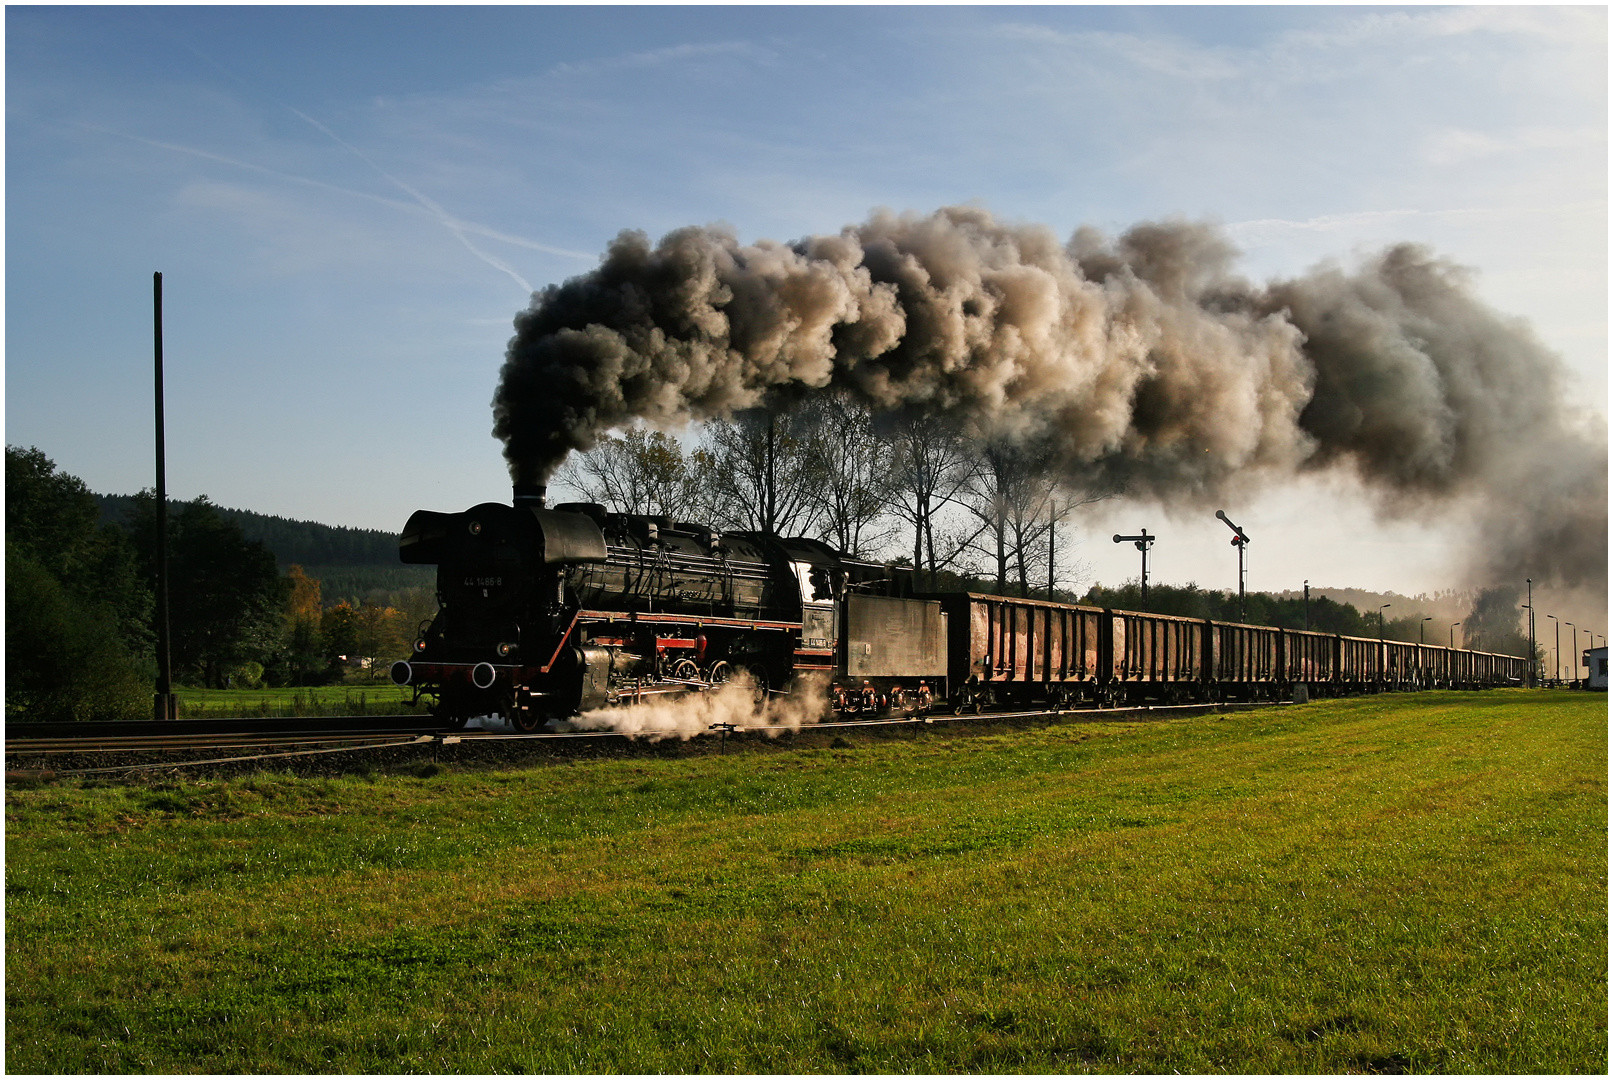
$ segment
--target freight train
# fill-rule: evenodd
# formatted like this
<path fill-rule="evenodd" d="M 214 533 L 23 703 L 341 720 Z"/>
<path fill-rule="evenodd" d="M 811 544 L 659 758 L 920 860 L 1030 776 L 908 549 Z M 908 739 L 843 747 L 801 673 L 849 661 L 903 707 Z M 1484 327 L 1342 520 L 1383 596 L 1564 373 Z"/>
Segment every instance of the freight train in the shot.
<path fill-rule="evenodd" d="M 512 504 L 483 503 L 460 513 L 415 512 L 399 537 L 402 562 L 438 566 L 438 613 L 422 627 L 410 658 L 393 664 L 392 680 L 430 702 L 437 717 L 457 726 L 479 715 L 502 714 L 520 731 L 536 731 L 577 713 L 723 683 L 742 674 L 758 695 L 780 692 L 800 675 L 827 678 L 832 708 L 841 715 L 913 714 L 943 707 L 959 712 L 991 708 L 1258 700 L 1382 691 L 1520 685 L 1528 664 L 1524 658 L 1441 647 L 972 593 L 915 593 L 910 569 L 849 558 L 819 541 L 713 528 L 654 516 L 617 514 L 589 502 L 546 507 L 541 489 L 518 490 Z"/>

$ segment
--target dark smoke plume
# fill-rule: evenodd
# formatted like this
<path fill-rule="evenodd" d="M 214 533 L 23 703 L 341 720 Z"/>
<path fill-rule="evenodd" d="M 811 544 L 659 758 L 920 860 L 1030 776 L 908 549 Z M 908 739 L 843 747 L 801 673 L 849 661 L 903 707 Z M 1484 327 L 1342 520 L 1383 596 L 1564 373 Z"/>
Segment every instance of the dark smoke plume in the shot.
<path fill-rule="evenodd" d="M 573 450 L 590 448 L 606 430 L 637 420 L 674 427 L 831 386 L 847 388 L 880 412 L 919 411 L 982 441 L 1036 444 L 1075 481 L 1122 484 L 1130 494 L 1203 505 L 1309 469 L 1347 468 L 1361 477 L 1391 513 L 1438 502 L 1476 514 L 1475 574 L 1483 583 L 1523 576 L 1606 589 L 1606 435 L 1575 430 L 1563 407 L 1561 363 L 1522 325 L 1477 301 L 1461 271 L 1414 245 L 1393 246 L 1353 272 L 1326 266 L 1295 280 L 1252 286 L 1230 270 L 1237 252 L 1213 226 L 1175 222 L 1138 225 L 1114 241 L 1083 228 L 1064 246 L 1046 227 L 1004 224 L 977 208 L 946 208 L 928 216 L 879 214 L 836 235 L 743 245 L 722 228 L 680 228 L 653 246 L 643 232 L 621 232 L 595 271 L 541 291 L 518 317 L 494 403 L 495 427 L 517 482 L 541 482 Z"/>

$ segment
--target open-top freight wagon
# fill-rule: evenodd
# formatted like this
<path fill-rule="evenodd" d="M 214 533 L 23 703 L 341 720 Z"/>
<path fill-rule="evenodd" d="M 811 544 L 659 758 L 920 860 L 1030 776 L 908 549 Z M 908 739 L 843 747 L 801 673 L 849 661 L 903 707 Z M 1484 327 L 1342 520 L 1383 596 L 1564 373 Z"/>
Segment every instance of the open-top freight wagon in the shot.
<path fill-rule="evenodd" d="M 1284 699 L 1303 686 L 1313 696 L 1430 688 L 1474 688 L 1522 683 L 1524 658 L 1312 632 L 971 593 L 918 594 L 905 568 L 855 560 L 816 540 L 721 531 L 660 517 L 611 513 L 592 503 L 546 508 L 541 492 L 518 494 L 513 505 L 485 503 L 458 514 L 418 511 L 399 538 L 403 562 L 437 564 L 439 612 L 420 630 L 412 657 L 393 666 L 393 676 L 452 723 L 495 712 L 528 731 L 582 712 L 714 685 L 741 674 L 762 694 L 778 691 L 803 674 L 828 679 L 832 708 L 843 714 L 925 711 L 943 700 L 957 711 L 1000 707 Z"/>

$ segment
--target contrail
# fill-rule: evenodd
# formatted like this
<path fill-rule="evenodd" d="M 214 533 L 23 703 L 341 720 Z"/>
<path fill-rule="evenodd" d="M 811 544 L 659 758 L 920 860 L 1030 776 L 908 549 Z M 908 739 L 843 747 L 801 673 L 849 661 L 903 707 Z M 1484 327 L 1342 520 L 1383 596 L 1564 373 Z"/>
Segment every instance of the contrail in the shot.
<path fill-rule="evenodd" d="M 323 133 L 339 145 L 345 148 L 367 164 L 386 180 L 410 196 L 437 219 L 445 227 L 475 256 L 490 266 L 508 275 L 528 294 L 533 292 L 532 286 L 506 262 L 477 247 L 467 236 L 464 224 L 423 193 L 393 176 L 361 151 L 338 136 L 322 123 L 293 107 L 287 106 L 288 110 Z"/>

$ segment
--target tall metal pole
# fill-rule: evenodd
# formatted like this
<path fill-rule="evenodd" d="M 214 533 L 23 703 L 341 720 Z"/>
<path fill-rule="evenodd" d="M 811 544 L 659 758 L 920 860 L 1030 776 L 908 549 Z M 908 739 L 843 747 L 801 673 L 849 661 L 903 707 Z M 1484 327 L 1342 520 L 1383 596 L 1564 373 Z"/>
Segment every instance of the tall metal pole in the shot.
<path fill-rule="evenodd" d="M 1424 617 L 1419 625 L 1419 645 L 1424 644 L 1424 632 L 1426 622 L 1431 621 L 1433 617 Z"/>
<path fill-rule="evenodd" d="M 776 484 L 775 461 L 775 420 L 773 412 L 769 410 L 766 454 L 767 488 L 765 495 L 765 509 L 767 517 L 765 531 L 771 535 L 776 533 Z"/>
<path fill-rule="evenodd" d="M 1309 606 L 1309 591 L 1308 578 L 1304 582 L 1304 627 L 1306 631 L 1310 631 Z"/>
<path fill-rule="evenodd" d="M 1141 589 L 1141 600 L 1143 605 L 1147 605 L 1148 595 L 1148 551 L 1157 537 L 1148 534 L 1145 527 L 1139 534 L 1126 536 L 1114 534 L 1113 543 L 1131 542 L 1142 554 Z"/>
<path fill-rule="evenodd" d="M 157 567 L 156 624 L 158 675 L 154 706 L 154 719 L 175 719 L 175 705 L 172 684 L 169 613 L 167 579 L 167 527 L 163 366 L 162 275 L 157 271 L 154 276 L 155 453 L 156 463 L 156 557 Z"/>
<path fill-rule="evenodd" d="M 1454 631 L 1455 627 L 1461 625 L 1460 621 L 1451 624 L 1450 630 L 1450 648 L 1454 649 Z"/>
<path fill-rule="evenodd" d="M 1236 534 L 1231 544 L 1239 549 L 1239 622 L 1246 622 L 1245 605 L 1245 547 L 1251 540 L 1245 532 L 1228 518 L 1223 510 L 1218 510 L 1215 516 L 1226 524 Z"/>
<path fill-rule="evenodd" d="M 1554 622 L 1554 651 L 1553 655 L 1554 663 L 1552 682 L 1559 681 L 1563 673 L 1560 662 L 1560 634 L 1561 622 L 1555 616 L 1548 614 L 1544 616 Z"/>
<path fill-rule="evenodd" d="M 1532 602 L 1532 578 L 1527 578 L 1528 599 L 1529 657 L 1528 669 L 1530 676 L 1530 686 L 1536 685 L 1537 679 L 1535 675 L 1536 657 L 1535 613 Z"/>
<path fill-rule="evenodd" d="M 1579 652 L 1577 645 L 1577 627 L 1571 623 L 1567 623 L 1574 631 L 1573 639 L 1574 643 L 1573 678 L 1577 683 L 1578 677 Z"/>

